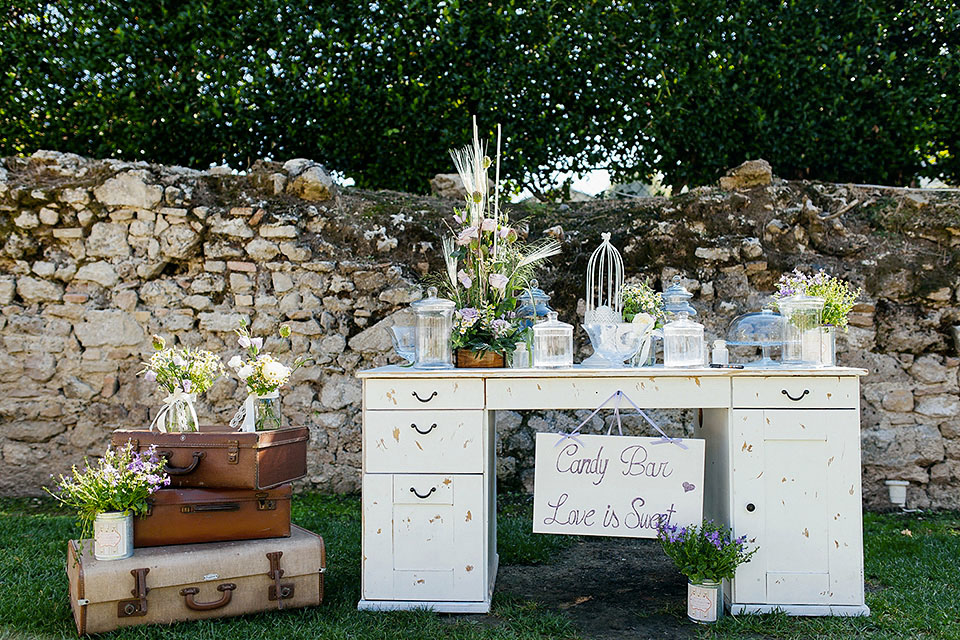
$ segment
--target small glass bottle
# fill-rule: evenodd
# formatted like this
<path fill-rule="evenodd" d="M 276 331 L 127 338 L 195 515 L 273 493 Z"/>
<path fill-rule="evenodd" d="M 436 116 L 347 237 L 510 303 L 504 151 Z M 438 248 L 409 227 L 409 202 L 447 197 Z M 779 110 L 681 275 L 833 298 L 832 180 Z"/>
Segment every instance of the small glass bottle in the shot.
<path fill-rule="evenodd" d="M 572 367 L 573 359 L 573 329 L 572 325 L 559 321 L 557 312 L 550 311 L 546 320 L 542 321 L 533 326 L 533 368 L 555 368 Z"/>
<path fill-rule="evenodd" d="M 437 297 L 437 287 L 428 287 L 427 297 L 411 305 L 417 317 L 416 333 L 415 369 L 444 369 L 453 367 L 451 342 L 455 305 L 453 301 Z"/>
<path fill-rule="evenodd" d="M 716 365 L 727 366 L 729 363 L 729 353 L 726 344 L 726 340 L 714 340 L 712 355 L 712 364 Z"/>
<path fill-rule="evenodd" d="M 510 365 L 511 368 L 530 368 L 530 354 L 526 342 L 522 342 L 517 344 L 512 354 Z"/>

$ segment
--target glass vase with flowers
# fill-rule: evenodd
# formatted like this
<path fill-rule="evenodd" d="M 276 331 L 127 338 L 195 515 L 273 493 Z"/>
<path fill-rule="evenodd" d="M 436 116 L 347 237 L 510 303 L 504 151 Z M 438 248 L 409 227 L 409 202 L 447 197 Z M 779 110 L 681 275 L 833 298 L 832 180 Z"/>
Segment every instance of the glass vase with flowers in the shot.
<path fill-rule="evenodd" d="M 155 428 L 165 432 L 174 432 L 197 431 L 198 423 L 195 405 L 198 396 L 206 392 L 224 371 L 220 357 L 208 351 L 188 348 L 167 348 L 162 336 L 154 335 L 151 340 L 155 352 L 137 375 L 143 375 L 146 380 L 157 383 L 161 389 L 166 390 L 168 394 L 150 426 L 151 430 Z"/>

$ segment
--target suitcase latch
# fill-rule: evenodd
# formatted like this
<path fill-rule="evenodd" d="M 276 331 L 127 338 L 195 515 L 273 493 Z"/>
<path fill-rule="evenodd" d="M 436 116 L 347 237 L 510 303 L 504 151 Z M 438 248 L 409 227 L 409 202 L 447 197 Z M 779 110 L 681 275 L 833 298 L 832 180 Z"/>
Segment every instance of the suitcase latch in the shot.
<path fill-rule="evenodd" d="M 130 593 L 134 596 L 134 600 L 123 600 L 118 602 L 118 610 L 117 614 L 119 618 L 142 616 L 146 615 L 148 610 L 147 595 L 150 590 L 146 585 L 146 574 L 150 572 L 149 568 L 142 568 L 129 571 L 134 578 L 135 584 Z"/>
<path fill-rule="evenodd" d="M 256 494 L 258 507 L 257 507 L 258 511 L 271 511 L 276 510 L 276 499 L 268 499 L 268 493 L 264 492 L 260 492 Z"/>
<path fill-rule="evenodd" d="M 266 556 L 270 564 L 270 569 L 266 575 L 275 583 L 269 586 L 268 591 L 268 600 L 278 602 L 278 609 L 283 609 L 283 600 L 293 598 L 295 589 L 293 583 L 281 583 L 280 580 L 284 574 L 284 570 L 280 569 L 280 559 L 284 552 L 268 552 Z"/>
<path fill-rule="evenodd" d="M 228 452 L 227 460 L 228 464 L 238 464 L 239 456 L 239 440 L 229 440 L 227 452 Z"/>

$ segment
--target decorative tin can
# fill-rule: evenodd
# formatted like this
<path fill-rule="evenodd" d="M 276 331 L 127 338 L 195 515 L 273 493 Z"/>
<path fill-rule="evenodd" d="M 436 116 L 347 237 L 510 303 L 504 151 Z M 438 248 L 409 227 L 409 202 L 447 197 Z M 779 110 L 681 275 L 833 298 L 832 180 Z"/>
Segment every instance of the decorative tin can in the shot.
<path fill-rule="evenodd" d="M 133 556 L 133 517 L 130 511 L 125 512 L 107 512 L 99 514 L 95 518 L 93 527 L 94 545 L 94 557 L 98 560 L 119 560 Z"/>
<path fill-rule="evenodd" d="M 703 581 L 705 582 L 696 584 L 688 582 L 687 612 L 688 618 L 694 622 L 702 624 L 709 624 L 716 623 L 723 614 L 723 594 L 721 582 Z"/>

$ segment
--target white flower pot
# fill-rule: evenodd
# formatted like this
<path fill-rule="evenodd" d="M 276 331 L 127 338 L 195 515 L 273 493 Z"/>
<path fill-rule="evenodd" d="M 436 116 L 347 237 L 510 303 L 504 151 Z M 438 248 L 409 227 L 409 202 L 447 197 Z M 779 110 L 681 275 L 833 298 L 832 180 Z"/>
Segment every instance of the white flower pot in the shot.
<path fill-rule="evenodd" d="M 698 584 L 688 582 L 687 612 L 688 618 L 694 622 L 702 624 L 709 624 L 716 623 L 723 613 L 723 600 L 722 583 L 706 581 Z"/>
<path fill-rule="evenodd" d="M 124 559 L 133 555 L 133 515 L 129 512 L 106 512 L 97 515 L 93 524 L 94 547 L 94 558 L 105 561 Z"/>

